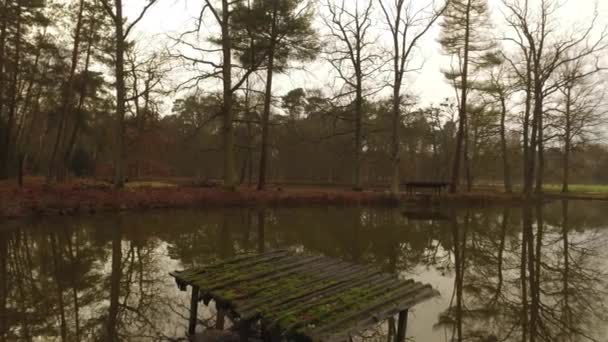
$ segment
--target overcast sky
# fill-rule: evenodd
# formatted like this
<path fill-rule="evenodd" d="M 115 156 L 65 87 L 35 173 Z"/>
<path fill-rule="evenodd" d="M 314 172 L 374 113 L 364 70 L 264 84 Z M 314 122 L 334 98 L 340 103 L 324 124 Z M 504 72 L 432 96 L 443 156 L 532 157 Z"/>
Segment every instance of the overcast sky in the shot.
<path fill-rule="evenodd" d="M 193 18 L 197 16 L 204 0 L 159 0 L 138 26 L 136 37 L 153 46 L 162 42 L 166 39 L 167 34 L 176 34 L 193 28 Z M 446 83 L 441 72 L 442 68 L 449 68 L 449 61 L 442 53 L 440 46 L 436 41 L 439 30 L 437 26 L 421 43 L 419 57 L 424 58 L 425 62 L 423 67 L 419 72 L 411 74 L 407 81 L 406 87 L 408 91 L 418 95 L 423 103 L 436 103 L 447 97 L 451 97 L 455 94 L 453 88 Z M 331 69 L 326 63 L 316 62 L 306 66 L 306 71 L 295 71 L 288 74 L 278 76 L 274 92 L 279 95 L 298 87 L 308 88 L 321 87 L 327 87 L 331 82 Z M 588 23 L 593 14 L 595 0 L 559 0 L 566 2 L 561 11 L 559 20 L 563 25 L 564 30 L 571 30 L 577 23 L 583 25 Z M 500 37 L 506 34 L 503 19 L 503 10 L 500 0 L 489 0 L 493 23 L 496 27 L 496 36 Z M 598 6 L 599 12 L 598 30 L 608 24 L 608 0 L 599 0 Z M 130 0 L 125 8 L 127 15 L 133 18 L 145 0 Z M 385 28 L 379 16 L 375 23 L 375 27 L 379 33 Z M 386 39 L 379 39 L 379 44 L 390 44 Z M 319 27 L 323 24 L 320 19 L 316 23 Z M 358 0 L 346 0 L 349 2 Z M 210 24 L 214 23 L 209 19 Z"/>

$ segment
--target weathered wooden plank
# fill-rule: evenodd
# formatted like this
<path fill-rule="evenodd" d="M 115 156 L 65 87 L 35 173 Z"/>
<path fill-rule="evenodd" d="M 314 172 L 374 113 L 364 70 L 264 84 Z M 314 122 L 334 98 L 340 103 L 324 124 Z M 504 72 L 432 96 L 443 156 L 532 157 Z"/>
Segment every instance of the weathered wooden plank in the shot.
<path fill-rule="evenodd" d="M 285 271 L 272 272 L 258 278 L 246 280 L 237 280 L 233 287 L 228 286 L 208 290 L 214 292 L 212 296 L 216 299 L 227 303 L 227 305 L 234 309 L 236 300 L 241 299 L 247 299 L 256 298 L 257 295 L 274 287 L 279 287 L 286 286 L 288 281 L 293 281 L 302 282 L 304 278 L 302 270 L 308 270 L 312 267 L 322 267 L 325 265 L 330 265 L 336 261 L 320 258 L 315 260 L 311 258 L 310 262 L 306 262 L 302 261 L 300 265 L 296 265 L 293 267 L 285 267 Z"/>
<path fill-rule="evenodd" d="M 288 269 L 282 272 L 278 272 L 270 274 L 268 276 L 255 279 L 254 284 L 250 282 L 243 284 L 245 288 L 240 287 L 236 287 L 235 291 L 243 293 L 239 296 L 234 298 L 235 300 L 247 298 L 255 298 L 255 296 L 265 290 L 269 290 L 269 286 L 275 285 L 281 285 L 282 281 L 281 280 L 291 276 L 303 278 L 307 275 L 304 273 L 310 273 L 317 269 L 329 267 L 341 262 L 333 259 L 321 258 L 308 263 L 305 263 Z M 252 287 L 256 289 L 249 292 L 238 291 L 241 290 L 246 290 Z M 278 280 L 278 284 L 274 282 Z"/>
<path fill-rule="evenodd" d="M 248 254 L 221 261 L 199 268 L 187 269 L 189 270 L 175 271 L 170 273 L 171 276 L 176 277 L 184 278 L 201 273 L 208 272 L 214 269 L 228 265 L 234 265 L 242 262 L 249 261 L 254 261 L 278 255 L 287 255 L 290 251 L 283 249 L 279 250 L 275 250 L 264 254 Z"/>
<path fill-rule="evenodd" d="M 415 295 L 426 286 L 420 283 L 412 282 L 407 286 L 403 286 L 390 290 L 387 294 L 380 296 L 373 300 L 364 303 L 359 310 L 355 310 L 341 314 L 334 315 L 320 326 L 314 328 L 308 332 L 311 335 L 318 335 L 331 330 L 347 322 L 355 320 L 361 316 L 373 317 L 376 311 L 386 305 L 399 301 L 402 297 L 407 297 L 411 295 Z"/>
<path fill-rule="evenodd" d="M 437 292 L 428 285 L 419 283 L 415 283 L 413 287 L 399 291 L 398 293 L 391 295 L 389 299 L 383 299 L 377 300 L 364 310 L 342 317 L 327 323 L 311 331 L 302 332 L 303 334 L 311 337 L 315 340 L 324 341 L 328 340 L 333 341 L 342 339 L 345 336 L 353 332 L 358 332 L 401 311 L 406 310 L 426 299 L 436 296 Z"/>
<path fill-rule="evenodd" d="M 253 270 L 265 269 L 269 269 L 275 265 L 275 262 L 287 262 L 290 260 L 294 261 L 298 259 L 297 257 L 290 255 L 284 256 L 274 256 L 270 259 L 254 261 L 224 269 L 219 269 L 208 272 L 202 272 L 192 276 L 182 279 L 190 284 L 195 284 L 203 289 L 207 289 L 212 285 L 219 282 L 238 278 L 240 276 L 253 272 Z"/>
<path fill-rule="evenodd" d="M 352 266 L 339 270 L 330 268 L 318 275 L 312 275 L 309 281 L 304 282 L 287 295 L 283 292 L 259 296 L 250 301 L 243 301 L 236 306 L 242 317 L 249 317 L 257 314 L 257 307 L 266 304 L 271 303 L 278 305 L 298 300 L 304 300 L 310 296 L 316 295 L 335 286 L 340 286 L 344 287 L 347 283 L 352 281 L 359 276 L 362 271 L 367 271 L 366 276 L 373 276 L 382 273 L 378 270 L 372 269 L 365 269 L 359 266 Z"/>
<path fill-rule="evenodd" d="M 184 281 L 191 282 L 201 279 L 215 279 L 213 278 L 224 276 L 229 273 L 251 268 L 261 264 L 265 264 L 271 260 L 277 260 L 285 258 L 291 255 L 287 254 L 275 254 L 262 258 L 249 259 L 238 263 L 225 263 L 225 265 L 220 267 L 214 267 L 204 268 L 194 272 L 189 272 L 189 274 L 178 274 L 178 277 Z"/>
<path fill-rule="evenodd" d="M 288 270 L 288 269 L 309 263 L 315 260 L 318 260 L 322 257 L 315 256 L 311 257 L 300 258 L 294 257 L 286 258 L 278 262 L 264 266 L 261 271 L 248 273 L 249 272 L 243 272 L 243 276 L 235 278 L 227 276 L 210 283 L 203 283 L 193 282 L 198 285 L 205 291 L 213 291 L 228 287 L 240 282 L 248 282 L 256 280 L 280 271 Z"/>
<path fill-rule="evenodd" d="M 329 287 L 323 291 L 316 291 L 311 293 L 305 297 L 301 298 L 294 303 L 290 301 L 274 305 L 269 308 L 270 313 L 263 318 L 269 325 L 274 325 L 283 317 L 288 314 L 297 314 L 306 309 L 320 306 L 334 300 L 336 295 L 343 293 L 356 286 L 359 286 L 367 282 L 383 281 L 386 276 L 380 273 L 370 277 L 366 280 L 359 280 L 341 284 L 337 286 L 333 286 Z"/>
<path fill-rule="evenodd" d="M 392 317 L 404 307 L 408 309 L 421 302 L 429 299 L 437 295 L 436 291 L 426 291 L 418 293 L 415 297 L 411 298 L 405 303 L 398 307 L 392 307 L 378 312 L 373 316 L 364 318 L 358 321 L 351 321 L 341 329 L 339 329 L 321 336 L 315 336 L 313 335 L 307 336 L 308 339 L 316 341 L 331 342 L 341 342 L 347 339 L 355 333 L 358 333 L 388 317 Z M 382 319 L 377 318 L 382 316 Z"/>
<path fill-rule="evenodd" d="M 397 281 L 392 276 L 386 278 L 369 282 L 370 286 L 357 285 L 345 290 L 339 295 L 330 297 L 315 303 L 303 303 L 304 310 L 289 310 L 288 312 L 301 318 L 298 321 L 287 327 L 282 327 L 286 332 L 295 331 L 303 327 L 311 325 L 315 325 L 334 316 L 338 313 L 343 312 L 349 313 L 353 310 L 365 310 L 367 303 L 364 299 L 371 297 L 373 298 L 380 295 L 394 291 L 403 285 Z M 275 324 L 285 317 L 280 317 L 273 322 Z M 351 300 L 345 300 L 350 296 L 354 296 Z M 311 310 L 317 314 L 309 314 Z M 409 284 L 415 284 L 411 280 Z M 320 307 L 324 309 L 316 309 Z"/>
<path fill-rule="evenodd" d="M 206 279 L 211 281 L 215 280 L 214 278 L 225 276 L 233 272 L 239 272 L 246 269 L 249 269 L 268 264 L 273 261 L 283 260 L 287 258 L 293 258 L 294 256 L 287 253 L 274 253 L 263 258 L 258 258 L 246 260 L 244 262 L 235 264 L 225 263 L 225 268 L 216 268 L 218 267 L 204 268 L 197 272 L 192 272 L 186 275 L 178 274 L 179 278 L 186 282 L 191 283 L 201 279 Z"/>

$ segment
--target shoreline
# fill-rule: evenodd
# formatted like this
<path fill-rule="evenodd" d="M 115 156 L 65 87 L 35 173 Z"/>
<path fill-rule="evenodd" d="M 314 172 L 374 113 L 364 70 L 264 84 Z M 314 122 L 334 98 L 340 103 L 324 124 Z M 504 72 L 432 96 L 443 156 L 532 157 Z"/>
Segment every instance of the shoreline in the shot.
<path fill-rule="evenodd" d="M 476 192 L 453 195 L 431 196 L 419 195 L 409 196 L 403 193 L 397 199 L 387 192 L 377 191 L 356 191 L 335 189 L 277 188 L 261 191 L 250 188 L 240 188 L 234 191 L 225 190 L 220 188 L 206 188 L 186 186 L 128 188 L 120 190 L 107 187 L 87 187 L 64 185 L 47 186 L 43 185 L 35 185 L 22 188 L 0 188 L 0 217 L 7 219 L 47 216 L 62 216 L 127 211 L 143 211 L 157 209 L 182 209 L 237 207 L 278 207 L 322 205 L 370 206 L 425 205 L 477 205 L 482 206 L 503 204 L 514 205 L 523 205 L 527 201 L 519 194 L 509 194 L 497 192 Z M 604 195 L 582 194 L 558 194 L 548 193 L 541 197 L 535 197 L 534 201 L 579 200 L 608 201 L 608 197 Z"/>

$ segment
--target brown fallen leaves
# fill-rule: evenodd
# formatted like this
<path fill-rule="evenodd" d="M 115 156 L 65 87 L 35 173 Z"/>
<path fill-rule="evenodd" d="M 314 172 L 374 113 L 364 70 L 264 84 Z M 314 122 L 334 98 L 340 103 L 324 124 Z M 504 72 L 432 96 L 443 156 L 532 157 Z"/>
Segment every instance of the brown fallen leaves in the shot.
<path fill-rule="evenodd" d="M 93 187 L 72 184 L 48 186 L 42 185 L 31 185 L 21 189 L 7 186 L 0 187 L 0 217 L 20 217 L 38 215 L 63 215 L 128 210 L 141 210 L 159 208 L 181 208 L 247 206 L 265 205 L 274 206 L 283 205 L 288 206 L 311 205 L 387 205 L 396 202 L 389 194 L 382 192 L 364 192 L 344 191 L 333 189 L 326 190 L 318 189 L 274 189 L 259 191 L 249 188 L 241 188 L 235 191 L 230 191 L 219 188 L 205 188 L 184 186 L 127 188 L 120 190 L 101 186 Z"/>

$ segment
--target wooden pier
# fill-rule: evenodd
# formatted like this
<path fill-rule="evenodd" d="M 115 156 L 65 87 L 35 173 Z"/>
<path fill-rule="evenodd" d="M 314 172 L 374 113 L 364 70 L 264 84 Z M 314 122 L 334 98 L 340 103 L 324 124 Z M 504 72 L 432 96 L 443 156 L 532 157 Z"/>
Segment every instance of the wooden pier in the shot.
<path fill-rule="evenodd" d="M 279 250 L 263 254 L 241 256 L 199 268 L 171 273 L 182 292 L 191 287 L 191 308 L 188 334 L 194 337 L 197 321 L 198 304 L 202 300 L 206 305 L 213 299 L 218 310 L 219 328 L 223 329 L 223 318 L 226 314 L 238 329 L 242 341 L 246 341 L 255 331 L 264 341 L 292 340 L 299 341 L 348 341 L 352 336 L 388 319 L 398 315 L 398 325 L 395 338 L 397 342 L 405 341 L 408 309 L 439 294 L 432 287 L 412 280 L 400 280 L 394 275 L 383 272 L 373 267 L 357 265 L 329 257 Z"/>

